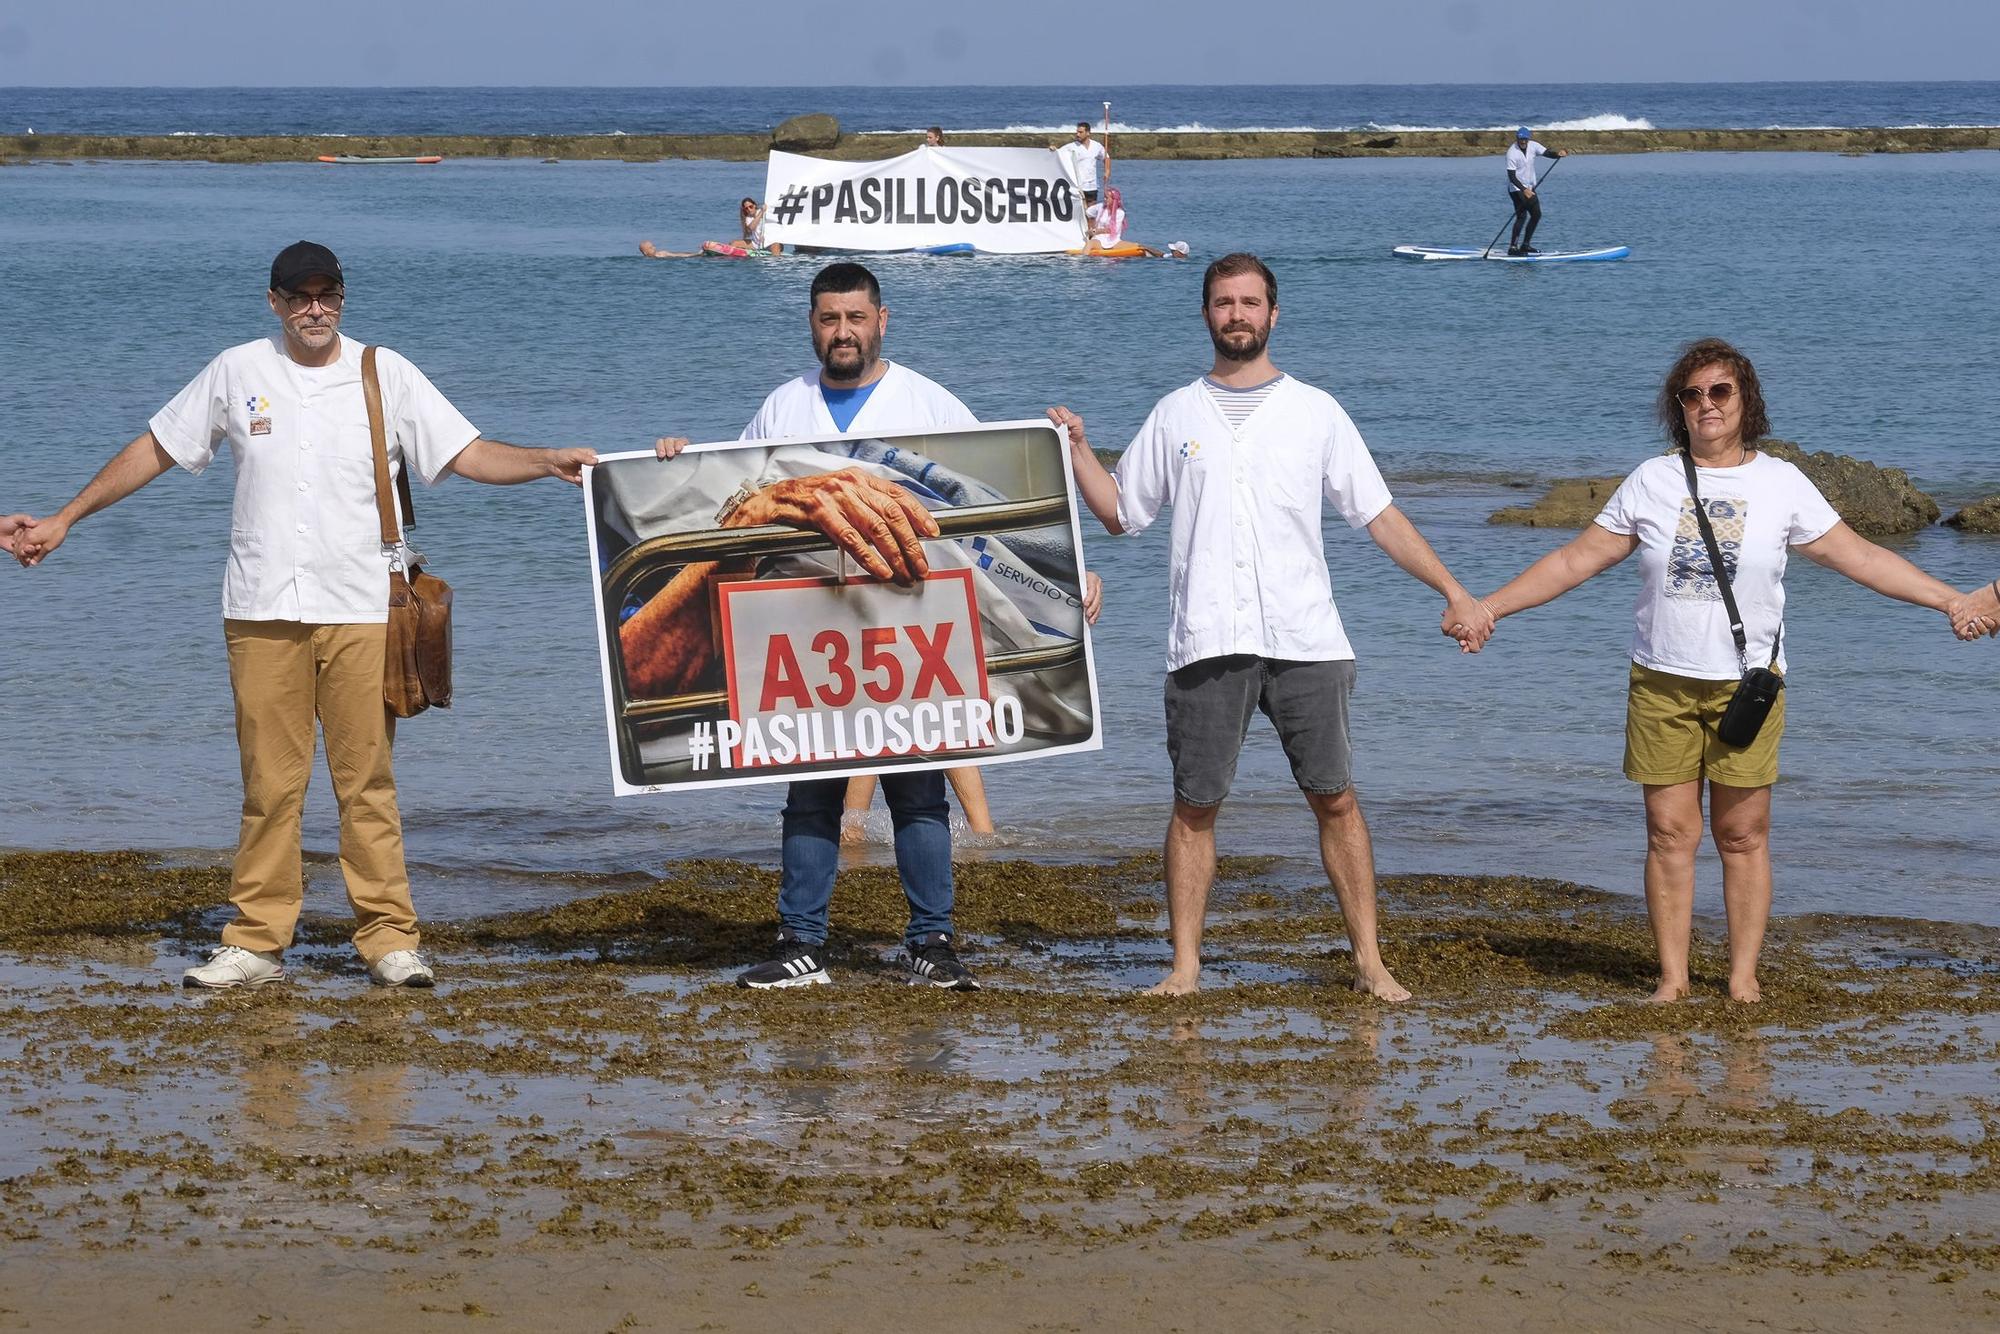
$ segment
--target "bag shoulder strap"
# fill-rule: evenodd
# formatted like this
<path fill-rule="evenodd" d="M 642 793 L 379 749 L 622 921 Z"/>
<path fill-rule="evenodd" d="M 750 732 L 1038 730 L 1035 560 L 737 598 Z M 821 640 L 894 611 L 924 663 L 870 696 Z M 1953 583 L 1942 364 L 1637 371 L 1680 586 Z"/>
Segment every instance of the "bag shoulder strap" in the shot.
<path fill-rule="evenodd" d="M 1714 576 L 1730 622 L 1730 627 L 1742 670 L 1748 674 L 1747 637 L 1743 620 L 1735 600 L 1721 551 L 1703 501 L 1699 493 L 1696 466 L 1690 449 L 1682 448 L 1681 453 L 1688 487 L 1698 526 L 1706 547 Z M 1775 667 L 1782 636 L 1781 625 L 1774 643 L 1771 666 Z"/>
<path fill-rule="evenodd" d="M 362 354 L 362 384 L 368 417 L 374 463 L 376 496 L 382 543 L 385 548 L 393 547 L 401 540 L 389 497 L 391 488 L 384 413 L 379 377 L 376 366 L 377 346 L 367 345 Z M 413 530 L 416 526 L 406 460 L 405 467 L 395 478 L 394 488 L 399 498 L 403 531 Z"/>

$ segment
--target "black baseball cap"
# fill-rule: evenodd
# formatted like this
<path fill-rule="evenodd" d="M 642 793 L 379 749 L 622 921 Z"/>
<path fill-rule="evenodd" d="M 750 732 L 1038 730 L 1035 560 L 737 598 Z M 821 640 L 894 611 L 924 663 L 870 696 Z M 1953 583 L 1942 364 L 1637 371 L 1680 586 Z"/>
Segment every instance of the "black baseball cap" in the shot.
<path fill-rule="evenodd" d="M 324 276 L 344 286 L 344 280 L 338 259 L 331 250 L 315 242 L 300 240 L 286 247 L 275 258 L 271 266 L 270 285 L 273 289 L 296 290 L 298 284 L 311 276 Z"/>

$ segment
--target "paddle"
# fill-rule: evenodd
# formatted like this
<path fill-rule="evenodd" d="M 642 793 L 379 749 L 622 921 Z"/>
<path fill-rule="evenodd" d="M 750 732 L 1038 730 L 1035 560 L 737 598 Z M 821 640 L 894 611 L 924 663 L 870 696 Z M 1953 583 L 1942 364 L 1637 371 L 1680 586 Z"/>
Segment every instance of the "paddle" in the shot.
<path fill-rule="evenodd" d="M 1110 133 L 1110 101 L 1103 101 L 1104 122 L 1103 142 L 1105 154 L 1105 165 L 1100 185 L 1108 187 L 1108 181 L 1111 165 L 1109 153 Z M 1086 216 L 1083 220 L 1084 245 L 1087 250 L 1090 242 L 1090 225 Z"/>
<path fill-rule="evenodd" d="M 1511 212 L 1509 217 L 1492 239 L 1482 253 L 1482 258 L 1490 257 L 1490 253 L 1493 247 L 1513 223 L 1515 217 Z M 1536 191 L 1538 195 L 1542 185 L 1565 158 L 1555 158 L 1547 170 L 1541 174 L 1536 183 Z"/>

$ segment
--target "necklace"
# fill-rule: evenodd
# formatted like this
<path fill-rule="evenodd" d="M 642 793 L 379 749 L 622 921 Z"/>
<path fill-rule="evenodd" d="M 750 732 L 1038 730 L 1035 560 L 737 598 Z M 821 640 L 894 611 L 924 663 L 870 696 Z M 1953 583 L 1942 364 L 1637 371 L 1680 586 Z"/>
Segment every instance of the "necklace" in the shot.
<path fill-rule="evenodd" d="M 1739 440 L 1739 458 L 1736 465 L 1718 465 L 1729 467 L 1739 467 L 1746 463 L 1748 454 L 1747 443 Z M 1699 466 L 1719 466 L 1703 464 L 1697 456 L 1696 461 Z M 1692 449 L 1690 445 L 1690 453 L 1692 454 Z"/>

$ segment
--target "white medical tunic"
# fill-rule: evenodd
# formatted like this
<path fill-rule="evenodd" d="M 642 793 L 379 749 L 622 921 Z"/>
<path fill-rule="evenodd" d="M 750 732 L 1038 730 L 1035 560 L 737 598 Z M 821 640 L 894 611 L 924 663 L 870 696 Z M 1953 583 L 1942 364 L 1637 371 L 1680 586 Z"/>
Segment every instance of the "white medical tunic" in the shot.
<path fill-rule="evenodd" d="M 198 476 L 226 440 L 237 466 L 223 606 L 225 618 L 329 624 L 386 622 L 389 561 L 381 546 L 371 439 L 361 381 L 362 341 L 342 335 L 337 360 L 324 367 L 301 366 L 287 355 L 282 333 L 224 350 L 148 423 L 156 440 L 179 465 Z M 384 347 L 377 356 L 392 481 L 407 459 L 426 483 L 435 484 L 479 432 L 408 359 Z"/>
<path fill-rule="evenodd" d="M 1365 527 L 1394 500 L 1355 425 L 1331 395 L 1286 376 L 1240 427 L 1232 427 L 1201 378 L 1161 399 L 1117 464 L 1120 526 L 1130 535 L 1144 531 L 1167 505 L 1173 506 L 1167 663 L 1170 672 L 1207 658 L 1244 654 L 1291 661 L 1351 660 L 1354 655 L 1333 599 L 1322 534 L 1322 503 L 1330 501 L 1351 527 Z"/>

